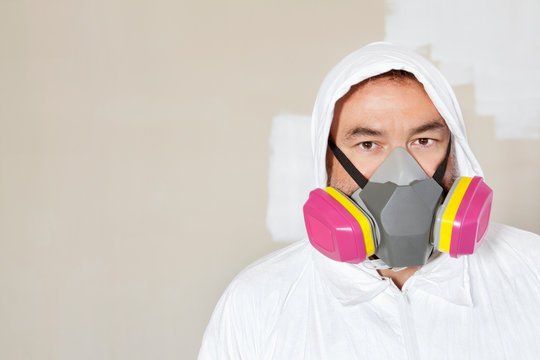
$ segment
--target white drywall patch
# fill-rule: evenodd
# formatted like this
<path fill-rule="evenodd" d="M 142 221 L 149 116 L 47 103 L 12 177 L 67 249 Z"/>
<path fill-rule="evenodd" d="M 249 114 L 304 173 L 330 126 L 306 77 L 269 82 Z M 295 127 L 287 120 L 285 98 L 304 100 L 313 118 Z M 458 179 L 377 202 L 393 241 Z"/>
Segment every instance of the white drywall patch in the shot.
<path fill-rule="evenodd" d="M 495 123 L 495 137 L 500 138 L 540 138 L 540 62 L 540 42 L 538 38 L 540 31 L 540 1 L 534 0 L 496 1 L 440 0 L 387 0 L 388 13 L 386 17 L 386 40 L 415 49 L 429 47 L 429 55 L 437 64 L 452 85 L 474 83 L 477 113 L 481 115 L 493 116 Z"/>
<path fill-rule="evenodd" d="M 310 117 L 301 115 L 279 115 L 273 119 L 270 143 L 272 153 L 270 159 L 269 184 L 269 197 L 266 222 L 274 240 L 279 241 L 292 241 L 301 239 L 307 236 L 304 224 L 302 208 L 311 190 L 315 188 L 314 181 L 313 159 L 310 142 Z"/>

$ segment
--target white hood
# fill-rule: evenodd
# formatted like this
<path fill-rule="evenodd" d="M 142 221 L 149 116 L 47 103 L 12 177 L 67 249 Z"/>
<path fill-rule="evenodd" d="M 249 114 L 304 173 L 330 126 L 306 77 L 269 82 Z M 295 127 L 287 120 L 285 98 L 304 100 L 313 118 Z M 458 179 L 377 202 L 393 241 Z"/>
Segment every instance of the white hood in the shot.
<path fill-rule="evenodd" d="M 448 82 L 434 65 L 424 58 L 410 50 L 387 43 L 377 42 L 368 45 L 348 55 L 331 70 L 324 80 L 319 90 L 312 115 L 312 126 L 311 131 L 316 187 L 327 187 L 327 178 L 325 161 L 328 137 L 333 115 L 335 103 L 349 91 L 350 87 L 366 79 L 391 70 L 405 70 L 413 73 L 423 85 L 428 95 L 448 126 L 453 136 L 453 148 L 456 156 L 458 176 L 483 176 L 482 171 L 468 144 L 462 114 L 454 93 Z"/>

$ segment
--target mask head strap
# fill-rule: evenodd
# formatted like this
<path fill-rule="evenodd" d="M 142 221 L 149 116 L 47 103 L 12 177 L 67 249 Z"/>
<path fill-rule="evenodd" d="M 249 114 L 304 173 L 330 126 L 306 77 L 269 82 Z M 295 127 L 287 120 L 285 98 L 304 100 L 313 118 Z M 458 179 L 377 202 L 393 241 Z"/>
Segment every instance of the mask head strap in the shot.
<path fill-rule="evenodd" d="M 432 177 L 438 184 L 442 185 L 441 183 L 443 178 L 446 171 L 448 161 L 451 149 L 452 138 L 450 137 L 445 157 L 441 164 L 438 167 Z"/>
<path fill-rule="evenodd" d="M 336 158 L 342 166 L 356 183 L 357 183 L 360 188 L 364 188 L 368 181 L 352 163 L 346 156 L 335 144 L 330 138 L 328 144 L 332 152 Z"/>
<path fill-rule="evenodd" d="M 328 145 L 330 149 L 338 161 L 355 182 L 357 183 L 360 188 L 364 188 L 368 181 L 339 148 L 335 144 L 330 138 L 328 141 Z M 432 177 L 440 185 L 446 170 L 451 149 L 452 138 L 450 138 L 447 148 L 445 158 L 438 167 Z"/>

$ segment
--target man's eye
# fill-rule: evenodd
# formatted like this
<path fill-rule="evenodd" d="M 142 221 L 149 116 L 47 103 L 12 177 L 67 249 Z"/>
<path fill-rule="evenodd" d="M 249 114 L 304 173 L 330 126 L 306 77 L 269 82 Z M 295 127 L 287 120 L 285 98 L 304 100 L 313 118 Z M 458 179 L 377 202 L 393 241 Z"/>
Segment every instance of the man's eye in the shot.
<path fill-rule="evenodd" d="M 364 150 L 371 150 L 373 148 L 374 144 L 373 142 L 362 142 L 361 144 L 360 142 L 360 147 Z"/>
<path fill-rule="evenodd" d="M 425 138 L 421 138 L 419 139 L 418 139 L 414 142 L 417 143 L 419 145 L 424 146 L 428 146 L 432 145 L 434 141 L 433 139 Z"/>

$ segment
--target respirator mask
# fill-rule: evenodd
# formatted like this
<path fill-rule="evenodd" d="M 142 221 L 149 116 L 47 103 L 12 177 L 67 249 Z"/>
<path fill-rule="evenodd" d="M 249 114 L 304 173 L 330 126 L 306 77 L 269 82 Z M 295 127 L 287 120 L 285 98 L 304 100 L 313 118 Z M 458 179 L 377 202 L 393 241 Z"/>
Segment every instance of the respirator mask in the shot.
<path fill-rule="evenodd" d="M 424 265 L 434 250 L 447 253 L 454 257 L 470 254 L 480 245 L 488 226 L 493 195 L 493 191 L 486 185 L 481 177 L 458 177 L 446 195 L 441 182 L 446 169 L 451 147 L 450 139 L 445 158 L 432 177 L 428 176 L 405 148 L 394 148 L 368 181 L 337 146 L 330 140 L 328 144 L 335 157 L 360 188 L 349 197 L 335 188 L 317 189 L 313 190 L 303 208 L 306 228 L 311 244 L 324 255 L 336 261 L 355 263 L 361 263 L 374 254 L 389 267 L 395 268 Z"/>

